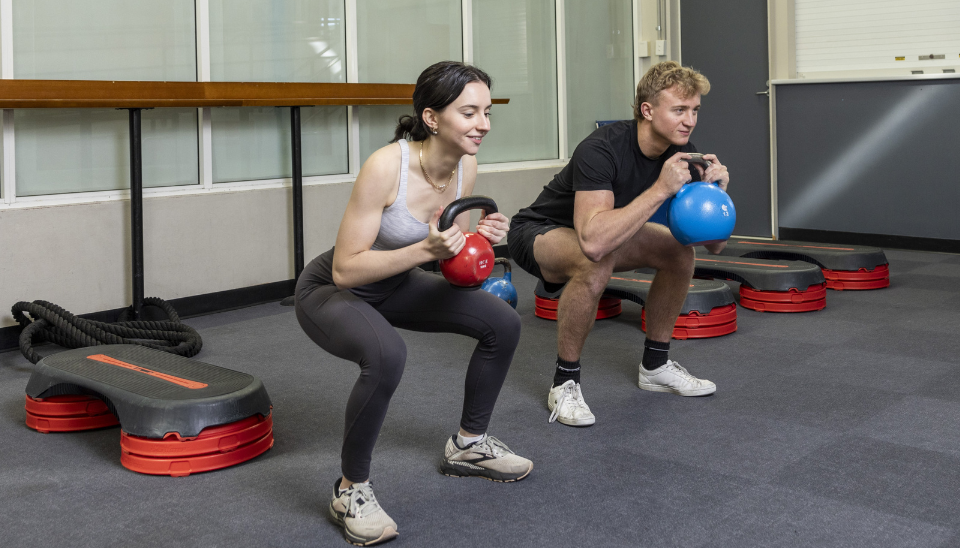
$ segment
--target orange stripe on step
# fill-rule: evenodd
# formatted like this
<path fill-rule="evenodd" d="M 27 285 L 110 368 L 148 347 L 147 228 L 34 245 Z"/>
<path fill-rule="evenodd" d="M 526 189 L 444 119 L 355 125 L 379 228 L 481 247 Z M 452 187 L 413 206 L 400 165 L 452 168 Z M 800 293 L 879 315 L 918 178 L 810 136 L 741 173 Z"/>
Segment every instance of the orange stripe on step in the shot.
<path fill-rule="evenodd" d="M 704 261 L 721 263 L 726 264 L 733 264 L 755 266 L 763 267 L 782 268 L 789 268 L 789 265 L 763 264 L 742 262 L 723 260 L 708 259 L 696 258 L 695 261 Z"/>
<path fill-rule="evenodd" d="M 167 374 L 159 372 L 118 360 L 114 358 L 101 354 L 87 356 L 88 360 L 89 359 L 135 371 L 149 375 L 189 389 L 199 389 L 207 387 L 207 384 L 180 378 Z"/>
<path fill-rule="evenodd" d="M 788 244 L 781 244 L 765 242 L 738 241 L 739 244 L 760 245 L 770 246 L 793 247 L 816 249 L 832 250 L 853 251 L 856 250 L 852 248 L 832 247 Z"/>
<path fill-rule="evenodd" d="M 625 278 L 621 277 L 611 276 L 610 280 L 616 280 L 627 281 L 637 283 L 645 283 L 650 284 L 653 282 L 649 280 L 634 279 L 632 278 Z M 691 283 L 690 288 L 695 287 Z"/>

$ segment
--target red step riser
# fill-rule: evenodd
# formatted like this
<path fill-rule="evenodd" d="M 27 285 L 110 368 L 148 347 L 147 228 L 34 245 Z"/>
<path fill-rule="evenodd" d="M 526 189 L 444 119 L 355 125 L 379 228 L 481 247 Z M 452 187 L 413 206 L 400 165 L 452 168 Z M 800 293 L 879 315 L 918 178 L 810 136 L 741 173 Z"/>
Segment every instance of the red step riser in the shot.
<path fill-rule="evenodd" d="M 889 270 L 888 265 L 881 265 L 872 270 L 861 269 L 857 271 L 849 271 L 822 269 L 824 276 L 827 280 L 842 281 L 872 281 L 885 279 L 889 278 Z"/>
<path fill-rule="evenodd" d="M 598 320 L 605 319 L 617 316 L 622 313 L 622 307 L 619 303 L 611 307 L 598 309 L 596 319 Z M 557 311 L 552 309 L 547 309 L 536 307 L 535 310 L 535 315 L 541 318 L 556 321 L 557 317 Z"/>
<path fill-rule="evenodd" d="M 847 290 L 871 290 L 889 287 L 890 283 L 890 279 L 880 279 L 882 280 L 864 281 L 843 281 L 827 280 L 827 287 L 832 290 L 840 291 Z"/>
<path fill-rule="evenodd" d="M 551 299 L 538 296 L 535 296 L 535 305 L 537 308 L 541 308 L 549 310 L 557 310 L 558 306 L 558 299 Z M 620 304 L 622 299 L 611 297 L 602 297 L 598 304 L 598 309 L 609 308 Z"/>
<path fill-rule="evenodd" d="M 704 327 L 694 329 L 682 328 L 675 328 L 672 333 L 672 338 L 680 340 L 691 339 L 712 338 L 731 334 L 737 330 L 737 323 L 735 319 L 734 321 L 728 323 L 714 326 Z M 641 324 L 641 328 L 645 333 L 646 329 L 646 321 L 642 320 Z"/>
<path fill-rule="evenodd" d="M 140 473 L 154 475 L 166 475 L 176 477 L 184 477 L 196 473 L 218 470 L 242 463 L 261 455 L 272 447 L 274 442 L 272 431 L 259 440 L 238 448 L 232 452 L 189 457 L 177 457 L 167 458 L 145 457 L 121 451 L 121 464 L 128 469 Z"/>
<path fill-rule="evenodd" d="M 107 413 L 95 416 L 60 417 L 39 416 L 27 411 L 26 416 L 26 426 L 41 433 L 60 432 L 76 432 L 110 427 L 119 425 L 118 419 L 111 413 Z"/>
<path fill-rule="evenodd" d="M 731 304 L 715 308 L 705 315 L 701 315 L 694 311 L 688 314 L 681 314 L 678 318 L 674 328 L 681 329 L 696 329 L 706 327 L 728 324 L 732 321 L 736 321 L 736 303 Z M 644 308 L 641 315 L 642 322 L 645 322 L 646 317 Z"/>
<path fill-rule="evenodd" d="M 95 397 L 83 395 L 66 395 L 37 399 L 26 396 L 25 410 L 37 416 L 50 417 L 70 417 L 74 418 L 86 416 L 92 417 L 110 412 L 105 402 Z"/>
<path fill-rule="evenodd" d="M 781 312 L 788 313 L 817 311 L 826 307 L 826 299 L 816 301 L 801 303 L 772 303 L 756 301 L 741 297 L 740 301 L 740 305 L 748 309 L 764 312 Z"/>
<path fill-rule="evenodd" d="M 121 430 L 121 450 L 138 456 L 155 458 L 192 457 L 215 453 L 227 453 L 260 439 L 272 430 L 272 416 L 263 419 L 258 415 L 232 424 L 206 428 L 197 438 L 187 439 L 180 439 L 178 434 L 169 434 L 163 439 L 152 439 L 132 436 Z"/>
<path fill-rule="evenodd" d="M 827 283 L 816 285 L 804 291 L 793 289 L 789 291 L 760 291 L 741 285 L 740 288 L 740 295 L 751 300 L 768 303 L 788 303 L 797 304 L 822 300 L 826 298 Z"/>

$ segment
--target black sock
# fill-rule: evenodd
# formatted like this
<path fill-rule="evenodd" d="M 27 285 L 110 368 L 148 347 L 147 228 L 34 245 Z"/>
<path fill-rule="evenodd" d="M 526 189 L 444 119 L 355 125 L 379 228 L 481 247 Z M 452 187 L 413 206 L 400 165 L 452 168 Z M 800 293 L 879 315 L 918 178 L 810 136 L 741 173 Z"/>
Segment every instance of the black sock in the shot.
<path fill-rule="evenodd" d="M 578 384 L 580 383 L 580 372 L 581 368 L 579 360 L 572 362 L 568 362 L 557 357 L 557 364 L 553 384 L 554 387 L 559 386 L 571 379 Z"/>
<path fill-rule="evenodd" d="M 658 342 L 647 338 L 644 343 L 644 350 L 641 363 L 646 370 L 650 371 L 658 368 L 667 363 L 670 344 L 669 342 Z"/>

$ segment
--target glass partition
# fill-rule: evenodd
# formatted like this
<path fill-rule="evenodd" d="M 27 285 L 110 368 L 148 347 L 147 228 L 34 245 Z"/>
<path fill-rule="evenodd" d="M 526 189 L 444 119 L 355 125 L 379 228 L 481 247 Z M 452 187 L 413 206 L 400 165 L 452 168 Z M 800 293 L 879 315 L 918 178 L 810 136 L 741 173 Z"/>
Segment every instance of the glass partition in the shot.
<path fill-rule="evenodd" d="M 343 1 L 329 0 L 210 0 L 210 40 L 211 74 L 213 81 L 346 82 L 346 51 Z M 257 107 L 225 108 L 211 109 L 214 182 L 223 182 L 290 177 L 292 172 L 290 108 Z M 346 173 L 348 169 L 346 107 L 301 107 L 302 168 L 304 176 Z"/>
<path fill-rule="evenodd" d="M 473 0 L 474 61 L 476 65 L 490 74 L 493 79 L 493 97 L 505 97 L 511 99 L 509 105 L 493 105 L 491 119 L 492 129 L 481 148 L 477 158 L 480 163 L 491 163 L 559 158 L 558 140 L 555 0 Z"/>
<path fill-rule="evenodd" d="M 75 0 L 68 2 L 52 0 L 12 0 L 13 68 L 15 78 L 35 79 L 144 80 L 194 81 L 196 77 L 196 48 L 195 9 L 193 0 Z M 108 109 L 22 109 L 15 111 L 17 194 L 23 196 L 129 188 L 127 112 Z M 144 187 L 198 184 L 197 109 L 158 109 L 142 112 Z"/>
<path fill-rule="evenodd" d="M 365 0 L 357 4 L 359 81 L 363 83 L 415 83 L 421 72 L 433 63 L 445 60 L 462 61 L 462 29 L 460 0 Z M 404 114 L 413 114 L 412 106 L 364 106 L 358 108 L 360 123 L 360 154 L 362 162 L 374 151 L 388 144 L 392 138 L 399 117 Z"/>
<path fill-rule="evenodd" d="M 566 102 L 568 154 L 572 154 L 576 146 L 595 129 L 598 121 L 631 119 L 634 96 L 632 6 L 632 0 L 565 0 Z"/>

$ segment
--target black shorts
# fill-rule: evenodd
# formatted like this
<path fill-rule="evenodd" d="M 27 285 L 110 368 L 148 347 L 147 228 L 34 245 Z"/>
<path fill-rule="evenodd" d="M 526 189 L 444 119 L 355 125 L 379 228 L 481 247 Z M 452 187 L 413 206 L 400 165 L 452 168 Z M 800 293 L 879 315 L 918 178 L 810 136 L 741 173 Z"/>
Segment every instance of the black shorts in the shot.
<path fill-rule="evenodd" d="M 541 221 L 524 219 L 520 220 L 514 217 L 511 222 L 507 245 L 511 260 L 525 271 L 533 275 L 543 282 L 545 288 L 550 294 L 559 291 L 566 284 L 558 284 L 545 281 L 539 266 L 536 261 L 534 254 L 534 241 L 537 236 L 558 228 L 564 228 L 564 225 L 560 225 L 546 219 Z"/>

